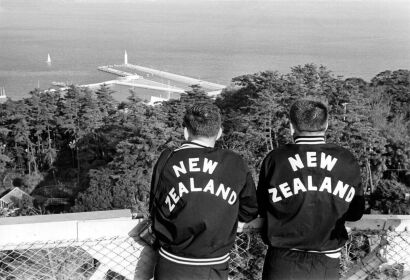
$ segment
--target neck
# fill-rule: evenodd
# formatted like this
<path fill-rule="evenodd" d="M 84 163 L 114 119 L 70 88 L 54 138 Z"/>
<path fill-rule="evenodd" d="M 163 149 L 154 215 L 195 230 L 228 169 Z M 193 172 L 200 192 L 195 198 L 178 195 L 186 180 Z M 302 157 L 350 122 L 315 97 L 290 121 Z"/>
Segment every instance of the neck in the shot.
<path fill-rule="evenodd" d="M 313 136 L 325 136 L 325 131 L 313 132 L 308 132 L 304 131 L 302 132 L 295 132 L 293 136 L 294 137 Z"/>
<path fill-rule="evenodd" d="M 215 145 L 215 140 L 210 138 L 203 137 L 199 137 L 194 139 L 189 139 L 190 142 L 196 143 L 204 146 L 213 148 Z"/>

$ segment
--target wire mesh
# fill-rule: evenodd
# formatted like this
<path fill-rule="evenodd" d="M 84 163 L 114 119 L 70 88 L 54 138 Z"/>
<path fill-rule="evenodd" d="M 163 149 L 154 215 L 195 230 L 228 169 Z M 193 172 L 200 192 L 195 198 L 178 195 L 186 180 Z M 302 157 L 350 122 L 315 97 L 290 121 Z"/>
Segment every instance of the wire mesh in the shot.
<path fill-rule="evenodd" d="M 353 280 L 392 279 L 410 279 L 410 231 L 403 231 L 399 232 L 387 230 L 368 230 L 366 231 L 355 231 L 350 234 L 349 239 L 344 248 L 341 260 L 341 276 L 345 279 Z"/>
<path fill-rule="evenodd" d="M 150 279 L 155 261 L 156 253 L 149 246 L 144 246 L 131 237 L 115 237 L 80 241 L 70 240 L 14 244 L 0 246 L 0 279 L 11 280 L 19 279 L 26 280 L 43 280 L 100 279 L 119 280 Z M 362 279 L 410 279 L 410 231 L 399 232 L 384 230 L 369 230 L 365 231 L 353 231 L 350 235 L 349 240 L 343 250 L 340 269 L 340 274 L 343 279 L 357 280 Z M 229 276 L 231 280 L 247 279 L 245 280 L 261 279 L 261 275 L 266 248 L 257 232 L 243 232 L 238 234 L 236 242 L 231 252 L 230 271 Z"/>

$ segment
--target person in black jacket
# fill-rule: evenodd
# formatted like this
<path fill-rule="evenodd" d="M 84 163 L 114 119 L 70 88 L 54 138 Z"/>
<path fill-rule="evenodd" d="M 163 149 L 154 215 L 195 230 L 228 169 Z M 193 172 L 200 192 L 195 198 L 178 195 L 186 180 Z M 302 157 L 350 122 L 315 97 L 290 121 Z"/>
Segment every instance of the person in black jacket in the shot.
<path fill-rule="evenodd" d="M 229 253 L 234 243 L 238 222 L 248 222 L 257 217 L 258 211 L 255 185 L 250 171 L 242 158 L 237 154 L 231 151 L 214 147 L 216 141 L 221 135 L 221 117 L 218 109 L 215 105 L 201 104 L 189 108 L 184 117 L 184 135 L 187 142 L 172 152 L 166 151 L 162 153 L 154 169 L 153 180 L 158 175 L 158 183 L 151 186 L 150 205 L 154 231 L 159 240 L 159 258 L 154 273 L 154 279 L 200 279 L 228 279 L 228 269 Z"/>
<path fill-rule="evenodd" d="M 288 144 L 269 153 L 262 163 L 257 191 L 260 214 L 264 219 L 263 236 L 264 240 L 269 246 L 263 269 L 263 279 L 339 279 L 340 250 L 347 240 L 347 232 L 344 225 L 345 221 L 357 221 L 362 217 L 365 205 L 361 180 L 360 169 L 354 156 L 347 150 L 339 146 L 325 142 L 325 134 L 328 124 L 328 109 L 322 102 L 309 100 L 298 100 L 290 107 L 290 127 L 294 140 L 294 144 Z"/>

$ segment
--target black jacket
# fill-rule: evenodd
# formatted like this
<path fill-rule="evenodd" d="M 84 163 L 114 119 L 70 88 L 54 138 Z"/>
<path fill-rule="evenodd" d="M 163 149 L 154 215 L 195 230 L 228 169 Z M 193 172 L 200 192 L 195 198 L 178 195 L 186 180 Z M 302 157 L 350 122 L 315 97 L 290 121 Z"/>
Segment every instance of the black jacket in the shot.
<path fill-rule="evenodd" d="M 347 239 L 347 233 L 344 225 L 344 221 L 356 221 L 362 217 L 364 210 L 364 204 L 363 191 L 361 183 L 360 169 L 355 158 L 348 150 L 333 144 L 326 144 L 323 137 L 301 137 L 295 139 L 295 144 L 289 144 L 271 152 L 267 155 L 262 164 L 257 192 L 261 217 L 266 217 L 263 231 L 265 243 L 274 247 L 329 253 L 338 252 Z"/>
<path fill-rule="evenodd" d="M 162 155 L 158 161 L 166 161 L 162 171 L 154 167 L 153 182 L 157 172 L 161 172 L 158 185 L 151 187 L 151 204 L 152 210 L 153 228 L 160 241 L 161 248 L 160 253 L 173 260 L 183 260 L 183 263 L 190 264 L 200 259 L 226 260 L 235 240 L 238 219 L 243 222 L 248 222 L 257 216 L 257 206 L 256 191 L 253 179 L 249 170 L 242 158 L 238 155 L 231 151 L 222 149 L 205 147 L 194 143 L 186 143 L 169 155 Z"/>

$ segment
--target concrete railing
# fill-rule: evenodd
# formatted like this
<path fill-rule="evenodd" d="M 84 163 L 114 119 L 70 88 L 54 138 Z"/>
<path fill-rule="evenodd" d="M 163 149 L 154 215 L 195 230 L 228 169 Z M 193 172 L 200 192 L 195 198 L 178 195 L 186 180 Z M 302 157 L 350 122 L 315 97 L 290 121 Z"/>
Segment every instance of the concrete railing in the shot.
<path fill-rule="evenodd" d="M 127 237 L 129 232 L 138 224 L 139 220 L 132 220 L 130 210 L 113 210 L 111 211 L 101 211 L 61 214 L 0 218 L 0 247 L 5 248 L 4 246 L 12 246 L 11 244 L 25 243 L 43 241 L 75 240 L 78 241 L 90 239 L 117 237 Z"/>

